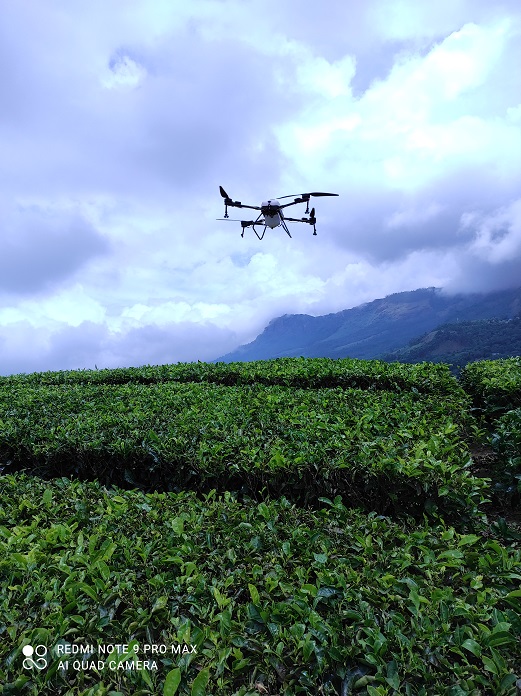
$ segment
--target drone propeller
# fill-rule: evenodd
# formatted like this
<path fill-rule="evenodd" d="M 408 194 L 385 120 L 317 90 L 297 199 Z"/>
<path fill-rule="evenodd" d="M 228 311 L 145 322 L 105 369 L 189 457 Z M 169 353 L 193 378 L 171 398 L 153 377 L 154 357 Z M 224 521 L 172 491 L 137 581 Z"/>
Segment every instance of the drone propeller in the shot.
<path fill-rule="evenodd" d="M 228 199 L 230 198 L 226 192 L 221 185 L 220 187 L 219 185 L 220 192 L 222 197 L 226 199 Z"/>
<path fill-rule="evenodd" d="M 339 194 L 332 193 L 316 192 L 312 192 L 310 193 L 306 193 L 295 195 L 279 197 L 277 197 L 278 201 L 279 199 L 288 198 L 297 198 L 299 197 L 304 199 L 305 201 L 306 197 L 308 197 L 312 196 L 316 197 L 327 196 L 338 196 Z"/>
<path fill-rule="evenodd" d="M 238 219 L 234 219 L 227 217 L 229 218 L 218 218 L 215 220 L 223 220 L 239 222 L 243 223 L 247 225 L 251 225 L 255 222 L 253 221 L 245 221 Z M 259 224 L 264 224 L 260 222 L 262 221 L 255 221 Z"/>

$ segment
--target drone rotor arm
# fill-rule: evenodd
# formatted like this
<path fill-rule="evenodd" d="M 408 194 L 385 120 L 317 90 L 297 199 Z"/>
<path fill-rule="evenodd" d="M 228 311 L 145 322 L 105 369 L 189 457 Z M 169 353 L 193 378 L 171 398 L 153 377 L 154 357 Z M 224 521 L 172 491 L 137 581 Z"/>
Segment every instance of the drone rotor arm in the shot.
<path fill-rule="evenodd" d="M 256 210 L 260 210 L 260 207 L 256 206 L 249 206 L 244 204 L 240 201 L 233 201 L 229 196 L 222 186 L 219 186 L 220 193 L 224 200 L 225 210 L 224 220 L 229 218 L 227 211 L 228 207 L 247 208 Z"/>
<path fill-rule="evenodd" d="M 281 205 L 280 208 L 281 209 L 297 204 L 305 202 L 307 202 L 308 199 L 302 198 L 296 198 L 293 202 Z"/>
<path fill-rule="evenodd" d="M 284 221 L 305 223 L 313 225 L 314 230 L 313 234 L 316 235 L 316 223 L 315 210 L 316 209 L 312 208 L 309 218 L 305 217 L 298 219 L 294 218 L 284 217 Z"/>
<path fill-rule="evenodd" d="M 225 205 L 229 207 L 245 208 L 247 209 L 260 210 L 262 209 L 258 206 L 251 206 L 243 204 L 239 201 L 237 201 L 227 200 L 229 199 L 225 200 Z"/>

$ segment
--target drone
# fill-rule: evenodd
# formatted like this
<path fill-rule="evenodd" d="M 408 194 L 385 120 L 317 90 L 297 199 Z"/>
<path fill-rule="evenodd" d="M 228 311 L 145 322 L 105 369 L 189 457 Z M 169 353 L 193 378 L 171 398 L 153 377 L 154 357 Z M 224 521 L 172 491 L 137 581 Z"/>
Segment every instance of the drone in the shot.
<path fill-rule="evenodd" d="M 221 185 L 220 192 L 224 200 L 225 210 L 224 217 L 218 220 L 231 220 L 241 222 L 242 231 L 240 236 L 244 238 L 244 233 L 248 226 L 252 228 L 259 240 L 262 240 L 268 227 L 271 229 L 281 226 L 291 239 L 291 235 L 286 222 L 301 222 L 313 225 L 313 235 L 316 235 L 316 220 L 314 207 L 309 212 L 309 201 L 311 197 L 332 196 L 337 196 L 339 194 L 318 192 L 304 193 L 299 195 L 285 196 L 262 202 L 261 206 L 252 206 L 243 204 L 239 201 L 233 201 L 228 195 Z M 248 221 L 229 218 L 228 211 L 228 207 L 246 208 L 260 211 L 257 219 Z M 294 218 L 286 217 L 281 210 L 290 206 L 306 202 L 306 214 L 310 217 Z M 294 198 L 293 202 L 282 204 L 279 201 L 285 198 Z M 255 226 L 265 226 L 260 235 Z"/>

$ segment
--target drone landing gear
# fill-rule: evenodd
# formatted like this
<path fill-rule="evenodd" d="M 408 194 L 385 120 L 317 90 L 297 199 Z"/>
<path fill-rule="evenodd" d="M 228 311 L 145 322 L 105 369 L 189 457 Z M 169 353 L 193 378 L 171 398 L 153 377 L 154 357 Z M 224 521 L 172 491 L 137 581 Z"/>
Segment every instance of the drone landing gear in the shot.
<path fill-rule="evenodd" d="M 250 225 L 255 233 L 259 240 L 262 240 L 265 234 L 268 225 L 264 225 L 264 228 L 261 234 L 258 233 L 255 227 L 256 224 L 261 224 L 255 222 Z M 241 236 L 244 236 L 244 228 L 247 225 L 243 225 L 243 230 Z"/>
<path fill-rule="evenodd" d="M 280 223 L 283 228 L 290 238 L 292 237 L 291 235 L 284 219 L 283 220 L 282 218 Z"/>
<path fill-rule="evenodd" d="M 255 233 L 259 240 L 262 240 L 266 231 L 267 225 L 264 224 L 264 228 L 261 235 L 258 233 L 254 225 L 263 224 L 262 222 L 256 221 L 241 221 L 242 230 L 241 237 L 244 237 L 244 233 L 246 228 L 251 227 Z"/>
<path fill-rule="evenodd" d="M 250 221 L 241 221 L 242 230 L 241 237 L 244 237 L 244 232 L 247 227 L 251 227 L 259 240 L 262 240 L 264 236 L 268 226 L 262 222 L 254 221 L 256 222 Z M 290 238 L 292 237 L 286 224 L 284 220 L 281 220 L 280 224 L 283 228 Z M 264 227 L 261 234 L 257 231 L 255 226 L 263 223 Z"/>
<path fill-rule="evenodd" d="M 259 234 L 255 228 L 255 225 L 253 225 L 253 230 L 260 241 L 261 240 L 262 240 L 265 234 L 267 227 L 265 224 L 261 235 L 259 235 Z"/>

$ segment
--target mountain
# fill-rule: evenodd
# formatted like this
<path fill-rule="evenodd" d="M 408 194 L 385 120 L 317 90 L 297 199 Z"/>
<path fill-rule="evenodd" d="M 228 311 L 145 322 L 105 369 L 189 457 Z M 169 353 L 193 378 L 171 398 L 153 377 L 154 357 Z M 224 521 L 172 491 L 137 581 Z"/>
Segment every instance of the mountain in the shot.
<path fill-rule="evenodd" d="M 272 320 L 264 330 L 253 342 L 243 346 L 217 359 L 224 362 L 257 360 L 292 356 L 371 359 L 386 355 L 405 347 L 412 341 L 432 331 L 443 324 L 495 319 L 511 319 L 521 313 L 521 288 L 485 294 L 470 294 L 448 295 L 438 288 L 431 287 L 407 292 L 396 293 L 340 312 L 314 317 L 306 314 L 286 315 Z"/>
<path fill-rule="evenodd" d="M 484 359 L 498 359 L 521 355 L 521 314 L 512 319 L 493 319 L 444 324 L 412 341 L 407 346 L 392 353 L 380 356 L 382 360 L 388 361 L 413 362 L 438 362 L 451 363 L 457 366 L 462 366 L 469 362 Z"/>

